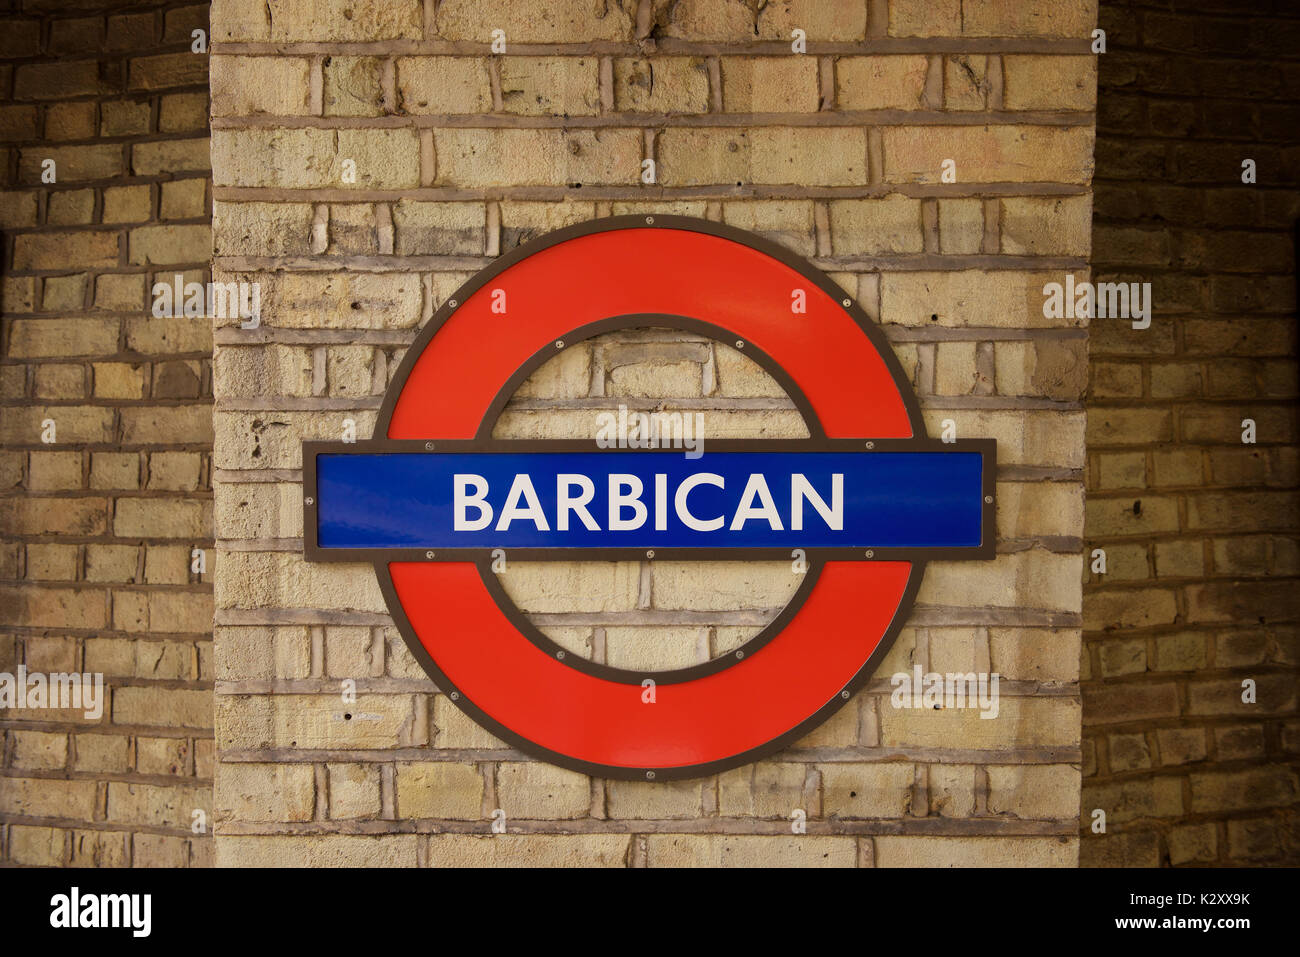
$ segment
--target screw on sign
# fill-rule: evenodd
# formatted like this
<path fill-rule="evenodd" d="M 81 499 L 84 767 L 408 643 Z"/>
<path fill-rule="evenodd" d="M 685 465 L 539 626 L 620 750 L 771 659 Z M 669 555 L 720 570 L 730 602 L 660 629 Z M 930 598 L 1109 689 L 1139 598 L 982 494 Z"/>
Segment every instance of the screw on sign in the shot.
<path fill-rule="evenodd" d="M 707 775 L 756 760 L 795 741 L 831 716 L 868 680 L 904 622 L 929 560 L 993 559 L 995 442 L 926 439 L 918 403 L 878 328 L 816 267 L 771 243 L 717 222 L 668 217 L 617 217 L 560 230 L 514 250 L 465 284 L 421 332 L 384 399 L 373 442 L 304 443 L 305 551 L 309 561 L 372 561 L 390 610 L 414 656 L 450 699 L 494 735 L 550 763 L 605 777 L 660 781 Z M 805 418 L 808 440 L 716 440 L 694 458 L 669 449 L 601 449 L 594 442 L 493 440 L 493 426 L 518 385 L 558 350 L 609 331 L 653 325 L 736 343 L 781 384 Z M 659 672 L 629 671 L 567 654 L 521 615 L 491 571 L 494 548 L 521 560 L 788 560 L 793 549 L 803 549 L 808 567 L 799 591 L 780 615 L 736 652 L 693 667 Z M 505 289 L 510 301 L 510 334 L 491 313 L 492 291 Z M 790 315 L 790 295 L 797 286 L 807 290 L 805 314 Z"/>

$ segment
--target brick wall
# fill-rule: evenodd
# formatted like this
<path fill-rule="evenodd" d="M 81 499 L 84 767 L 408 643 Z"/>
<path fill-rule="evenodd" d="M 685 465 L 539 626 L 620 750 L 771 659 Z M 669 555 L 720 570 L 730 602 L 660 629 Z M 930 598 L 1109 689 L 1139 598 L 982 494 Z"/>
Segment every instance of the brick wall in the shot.
<path fill-rule="evenodd" d="M 33 708 L 0 712 L 0 862 L 17 864 L 179 866 L 209 862 L 212 841 L 192 831 L 195 810 L 210 811 L 213 750 L 212 729 L 211 589 L 207 574 L 192 573 L 192 550 L 211 547 L 211 333 L 204 318 L 152 318 L 149 293 L 155 279 L 205 281 L 210 257 L 207 56 L 191 52 L 191 31 L 207 27 L 207 5 L 92 3 L 5 2 L 0 17 L 0 227 L 3 237 L 3 346 L 0 381 L 0 672 L 100 672 L 112 696 L 101 718 Z M 43 161 L 54 160 L 55 182 L 42 182 Z"/>
<path fill-rule="evenodd" d="M 628 2 L 618 3 L 219 0 L 214 6 L 212 75 L 215 269 L 220 278 L 262 284 L 261 328 L 217 320 L 214 334 L 216 565 L 218 863 L 575 863 L 1072 864 L 1076 861 L 1080 742 L 1078 685 L 1086 323 L 1042 317 L 1042 283 L 1087 271 L 1095 64 L 1087 45 L 1097 12 L 1091 2 Z M 931 435 L 950 417 L 961 435 L 999 440 L 999 558 L 987 564 L 932 564 L 913 617 L 875 681 L 826 726 L 772 759 L 719 776 L 665 786 L 597 780 L 529 760 L 475 727 L 423 676 L 394 630 L 369 566 L 307 564 L 301 559 L 301 441 L 340 438 L 345 419 L 368 437 L 384 388 L 417 329 L 464 279 L 528 237 L 576 221 L 626 212 L 681 212 L 750 228 L 811 257 L 881 322 L 921 396 Z M 501 580 L 521 607 L 575 652 L 606 660 L 681 661 L 711 657 L 785 603 L 790 569 L 718 565 L 688 582 L 672 567 L 584 565 L 541 582 L 534 569 L 512 563 Z M 736 355 L 698 338 L 645 330 L 598 340 L 537 371 L 503 418 L 500 435 L 594 435 L 595 411 L 622 400 L 704 410 L 711 434 L 801 435 L 803 424 L 786 397 Z M 1001 717 L 989 722 L 973 711 L 894 711 L 887 675 L 916 663 L 926 669 L 1001 672 Z M 346 721 L 339 687 L 353 678 L 365 721 Z M 791 835 L 792 809 L 807 810 L 807 835 Z M 504 810 L 510 833 L 490 836 L 490 814 Z M 791 53 L 791 29 L 807 31 L 807 54 Z M 657 183 L 639 181 L 644 158 L 657 161 Z M 956 162 L 956 182 L 940 182 L 944 159 Z M 506 52 L 490 51 L 495 29 L 505 31 Z"/>
<path fill-rule="evenodd" d="M 208 278 L 207 57 L 189 50 L 206 6 L 9 3 L 0 19 L 0 111 L 3 352 L 0 356 L 0 671 L 103 671 L 112 694 L 103 719 L 32 709 L 0 716 L 0 863 L 207 864 L 212 842 L 191 833 L 192 812 L 211 805 L 213 676 L 220 677 L 222 861 L 535 862 L 1072 863 L 1079 762 L 1083 767 L 1082 864 L 1296 863 L 1296 578 L 1294 233 L 1297 210 L 1293 19 L 1283 6 L 1245 18 L 1227 0 L 1149 8 L 1103 3 L 1109 53 L 1087 54 L 1095 12 L 1087 3 L 766 3 L 687 0 L 672 4 L 218 3 L 213 84 L 219 270 L 263 285 L 263 329 L 216 322 L 217 452 L 212 456 L 209 322 L 149 316 L 152 283 Z M 919 607 L 876 681 L 827 726 L 771 761 L 667 788 L 592 780 L 527 760 L 468 722 L 423 676 L 392 628 L 368 568 L 302 565 L 298 446 L 303 437 L 335 438 L 348 417 L 367 435 L 382 392 L 416 329 L 465 277 L 534 234 L 599 215 L 680 212 L 753 229 L 815 260 L 880 320 L 922 399 L 932 435 L 943 418 L 1000 441 L 1000 558 L 989 567 L 932 565 Z M 697 582 L 663 562 L 656 566 L 511 566 L 501 584 L 538 625 L 572 652 L 616 664 L 670 667 L 722 654 L 779 612 L 793 586 L 786 565 L 712 566 Z M 588 436 L 597 412 L 617 404 L 703 410 L 712 436 L 803 435 L 802 421 L 779 387 L 733 350 L 701 338 L 648 329 L 599 338 L 539 370 L 510 403 L 499 436 Z M 1085 373 L 1085 322 L 1040 319 L 1043 282 L 1086 277 L 1091 226 L 1098 278 L 1153 282 L 1156 317 L 1148 330 L 1098 320 Z M 1004 718 L 992 722 L 890 709 L 887 675 L 916 663 L 933 670 L 987 668 L 1003 673 Z M 1106 549 L 1106 575 L 1085 572 L 1083 618 L 1076 583 L 1084 479 L 1089 490 L 1086 550 Z M 213 463 L 221 550 L 216 662 L 210 645 Z M 339 681 L 356 679 L 372 723 L 338 726 Z M 1090 197 L 1093 62 L 1101 63 L 1097 197 Z M 1079 752 L 1077 657 L 1081 622 L 1084 739 Z M 483 837 L 496 807 L 508 812 L 509 836 Z M 809 811 L 808 836 L 789 835 L 791 808 Z M 1089 376 L 1086 467 L 1079 391 Z M 641 159 L 657 160 L 658 184 L 640 185 Z M 1243 158 L 1258 161 L 1258 184 L 1239 182 Z M 792 28 L 808 32 L 808 53 L 790 53 Z M 1256 420 L 1258 442 L 1241 444 L 1241 419 Z M 1107 834 L 1091 833 L 1092 809 L 1107 811 Z M 207 572 L 190 571 L 192 549 L 206 549 Z M 957 162 L 957 182 L 938 182 L 945 158 Z M 1258 703 L 1240 701 L 1244 678 L 1257 682 Z M 341 182 L 341 160 L 357 162 L 357 183 Z M 491 30 L 500 28 L 508 52 L 490 55 Z M 55 160 L 57 182 L 41 183 L 42 160 Z"/>
<path fill-rule="evenodd" d="M 1155 308 L 1150 329 L 1136 330 L 1120 319 L 1094 323 L 1088 410 L 1087 547 L 1105 549 L 1108 571 L 1085 585 L 1083 864 L 1172 865 L 1299 863 L 1300 723 L 1297 719 L 1297 475 L 1295 237 L 1300 210 L 1296 44 L 1300 23 L 1292 4 L 1253 4 L 1250 16 L 1236 3 L 1182 0 L 1159 9 L 1108 0 L 1100 8 L 1111 51 L 1101 58 L 1093 258 L 1099 278 L 1152 282 Z M 1107 835 L 1091 834 L 1091 811 L 1107 811 Z M 1256 160 L 1258 183 L 1242 184 L 1244 159 Z M 1243 418 L 1256 422 L 1257 443 L 1242 444 Z M 1242 703 L 1244 679 L 1256 682 L 1257 701 Z"/>

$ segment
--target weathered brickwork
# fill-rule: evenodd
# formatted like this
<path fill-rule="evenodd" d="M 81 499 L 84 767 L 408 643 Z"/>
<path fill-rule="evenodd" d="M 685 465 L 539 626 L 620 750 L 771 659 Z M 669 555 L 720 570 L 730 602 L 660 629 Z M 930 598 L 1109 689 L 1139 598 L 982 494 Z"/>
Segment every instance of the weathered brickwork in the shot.
<path fill-rule="evenodd" d="M 91 3 L 5 3 L 0 18 L 0 228 L 3 232 L 3 345 L 0 372 L 0 672 L 103 673 L 108 699 L 98 720 L 75 710 L 20 709 L 0 711 L 0 862 L 25 865 L 182 866 L 210 864 L 213 745 L 211 418 L 211 331 L 205 318 L 154 318 L 149 308 L 154 281 L 206 281 L 211 253 L 207 54 L 192 52 L 192 31 L 207 28 L 208 6 L 173 3 Z M 195 571 L 194 549 L 205 550 L 206 571 Z"/>
<path fill-rule="evenodd" d="M 214 322 L 216 587 L 216 861 L 221 864 L 823 864 L 828 865 L 1075 864 L 1081 753 L 1079 690 L 1087 320 L 1043 317 L 1042 284 L 1086 271 L 1090 247 L 1096 4 L 1079 0 L 1016 2 L 616 2 L 217 0 L 211 73 L 216 278 L 262 284 L 261 328 Z M 301 440 L 340 438 L 347 419 L 369 437 L 383 391 L 419 327 L 468 276 L 534 235 L 599 216 L 673 212 L 725 222 L 762 234 L 814 260 L 880 321 L 919 393 L 932 436 L 951 418 L 960 436 L 999 440 L 999 558 L 987 564 L 932 564 L 912 618 L 874 682 L 825 726 L 774 758 L 711 778 L 663 785 L 596 780 L 531 760 L 478 728 L 424 677 L 391 624 L 371 568 L 302 561 Z M 789 595 L 789 567 L 722 565 L 689 577 L 675 567 L 590 564 L 548 571 L 511 563 L 501 582 L 558 642 L 599 660 L 677 663 L 716 655 L 779 609 Z M 785 395 L 737 354 L 697 337 L 644 330 L 589 342 L 536 371 L 501 420 L 499 435 L 594 435 L 595 411 L 622 402 L 704 411 L 712 435 L 799 436 L 804 424 Z M 888 675 L 919 663 L 925 671 L 999 671 L 1002 713 L 892 709 Z M 791 834 L 792 810 L 806 811 L 807 834 Z M 342 680 L 356 681 L 357 702 L 342 706 Z M 505 811 L 508 833 L 489 833 L 494 810 Z M 806 53 L 791 52 L 793 29 L 806 33 Z"/>
<path fill-rule="evenodd" d="M 1296 415 L 1295 230 L 1300 208 L 1296 43 L 1299 21 L 1293 5 L 1214 2 L 1178 2 L 1172 10 L 1106 0 L 1100 11 L 1111 51 L 1101 57 L 1093 259 L 1099 280 L 1151 282 L 1154 302 L 1150 329 L 1119 319 L 1094 321 L 1087 421 L 1088 467 L 1087 549 L 1104 548 L 1108 569 L 1085 583 L 1083 659 L 1084 778 L 1081 864 L 1154 866 L 1300 863 L 1300 734 L 1296 531 L 1300 530 Z M 1108 815 L 1105 836 L 1091 831 L 1094 808 Z M 1257 183 L 1242 183 L 1243 160 L 1257 163 Z M 1242 443 L 1245 418 L 1256 423 L 1256 443 Z M 1243 680 L 1255 682 L 1255 701 L 1243 702 Z"/>

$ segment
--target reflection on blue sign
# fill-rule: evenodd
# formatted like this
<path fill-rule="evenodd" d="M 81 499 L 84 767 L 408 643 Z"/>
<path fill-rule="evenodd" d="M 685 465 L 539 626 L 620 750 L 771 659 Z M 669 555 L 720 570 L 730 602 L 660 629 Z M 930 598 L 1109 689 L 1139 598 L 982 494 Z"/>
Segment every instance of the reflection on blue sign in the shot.
<path fill-rule="evenodd" d="M 637 451 L 593 452 L 323 452 L 316 456 L 317 546 L 322 549 L 645 548 L 956 548 L 980 546 L 983 503 L 983 457 L 978 452 L 716 451 L 699 458 Z"/>

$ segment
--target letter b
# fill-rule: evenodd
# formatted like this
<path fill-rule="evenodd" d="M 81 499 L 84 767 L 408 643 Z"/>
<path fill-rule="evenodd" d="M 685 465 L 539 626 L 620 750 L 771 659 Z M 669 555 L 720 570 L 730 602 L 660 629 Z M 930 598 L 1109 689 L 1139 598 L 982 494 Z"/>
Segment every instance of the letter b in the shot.
<path fill-rule="evenodd" d="M 488 489 L 488 482 L 483 476 L 474 474 L 455 474 L 454 479 L 454 531 L 479 531 L 489 526 L 493 517 L 493 510 L 486 500 Z M 471 508 L 476 509 L 479 515 L 471 521 L 467 516 L 467 510 Z M 467 494 L 472 486 L 472 494 Z"/>

